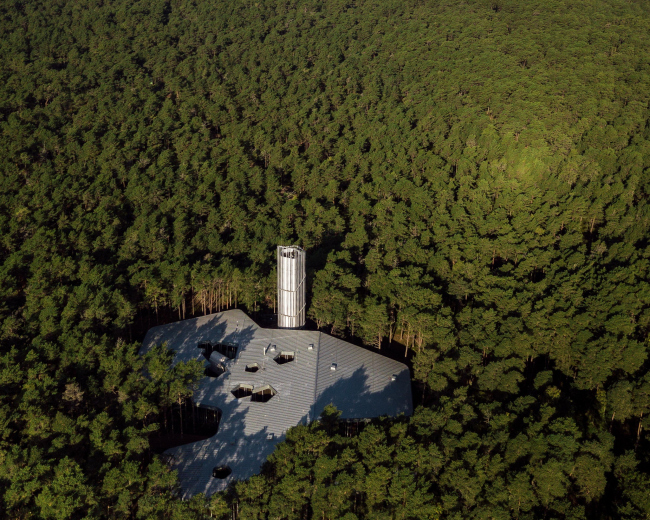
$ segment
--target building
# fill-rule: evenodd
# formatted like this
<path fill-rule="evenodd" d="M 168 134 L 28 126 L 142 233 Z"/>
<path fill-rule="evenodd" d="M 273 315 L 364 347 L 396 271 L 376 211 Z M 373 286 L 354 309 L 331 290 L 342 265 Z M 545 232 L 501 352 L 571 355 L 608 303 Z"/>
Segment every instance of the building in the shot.
<path fill-rule="evenodd" d="M 302 328 L 305 324 L 305 308 L 306 304 L 305 297 L 305 271 L 306 255 L 304 250 L 298 246 L 277 246 L 277 279 L 278 301 L 278 328 Z"/>
<path fill-rule="evenodd" d="M 146 335 L 141 352 L 145 352 L 157 344 L 165 343 L 176 352 L 175 361 L 204 360 L 216 377 L 204 377 L 194 395 L 195 404 L 220 409 L 221 420 L 217 434 L 206 440 L 180 446 L 166 451 L 172 465 L 177 470 L 185 499 L 201 492 L 210 495 L 225 488 L 232 479 L 245 479 L 259 472 L 261 466 L 290 427 L 317 419 L 326 405 L 332 403 L 342 412 L 341 419 L 360 419 L 413 413 L 409 370 L 405 365 L 379 354 L 316 331 L 261 328 L 239 309 L 151 328 Z M 212 344 L 208 360 L 203 356 L 207 343 Z"/>

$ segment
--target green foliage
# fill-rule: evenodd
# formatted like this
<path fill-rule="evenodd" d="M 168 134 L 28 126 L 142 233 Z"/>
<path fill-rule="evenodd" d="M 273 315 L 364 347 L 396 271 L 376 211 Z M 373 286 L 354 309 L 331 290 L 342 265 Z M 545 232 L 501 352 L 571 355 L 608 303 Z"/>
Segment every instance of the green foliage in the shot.
<path fill-rule="evenodd" d="M 179 517 L 203 514 L 206 503 L 173 501 L 174 479 L 148 450 L 148 438 L 169 407 L 191 395 L 200 366 L 174 365 L 163 348 L 145 360 L 136 355 L 137 341 L 150 325 L 233 307 L 270 311 L 275 307 L 274 249 L 278 242 L 303 245 L 310 259 L 309 315 L 319 327 L 381 348 L 398 341 L 412 361 L 424 404 L 411 423 L 403 444 L 387 425 L 367 427 L 359 437 L 339 439 L 325 425 L 296 431 L 278 454 L 301 456 L 286 463 L 274 455 L 276 471 L 241 485 L 241 509 L 232 510 L 224 497 L 212 497 L 207 506 L 215 516 L 384 517 L 644 518 L 649 465 L 650 381 L 648 374 L 650 190 L 649 2 L 587 0 L 534 5 L 511 1 L 309 2 L 61 1 L 8 4 L 0 8 L 0 396 L 0 489 L 3 510 L 11 517 Z"/>
<path fill-rule="evenodd" d="M 340 435 L 345 428 L 337 419 L 340 413 L 331 408 L 325 411 L 320 421 L 308 426 L 299 426 L 288 431 L 286 442 L 281 443 L 270 458 L 261 475 L 236 485 L 232 494 L 226 497 L 231 506 L 236 505 L 242 518 L 302 518 L 306 512 L 315 517 L 355 519 L 363 518 L 438 519 L 441 510 L 429 488 L 431 484 L 423 474 L 414 473 L 417 450 L 412 438 L 406 436 L 407 425 L 403 422 L 392 426 L 387 422 L 365 426 L 358 436 Z M 224 517 L 228 514 L 222 509 Z"/>
<path fill-rule="evenodd" d="M 50 355 L 47 343 L 41 348 L 35 347 L 20 355 L 13 351 L 12 359 L 22 371 L 22 377 L 4 381 L 1 405 L 4 414 L 10 414 L 4 424 L 0 450 L 0 489 L 3 499 L 3 509 L 15 517 L 27 517 L 33 514 L 43 518 L 122 517 L 137 516 L 150 517 L 148 510 L 190 511 L 187 504 L 175 501 L 176 477 L 150 452 L 148 436 L 158 429 L 158 411 L 180 392 L 190 396 L 192 386 L 202 375 L 193 364 L 177 363 L 172 370 L 170 352 L 161 347 L 153 350 L 143 358 L 137 355 L 137 346 L 122 342 L 112 343 L 106 338 L 86 337 L 83 343 L 89 350 L 86 358 L 67 361 Z"/>

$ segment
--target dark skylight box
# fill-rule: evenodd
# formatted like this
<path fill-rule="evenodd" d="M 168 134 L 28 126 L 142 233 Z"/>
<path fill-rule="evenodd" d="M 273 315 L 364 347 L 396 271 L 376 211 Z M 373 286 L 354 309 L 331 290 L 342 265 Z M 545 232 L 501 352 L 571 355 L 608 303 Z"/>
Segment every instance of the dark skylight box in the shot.
<path fill-rule="evenodd" d="M 235 359 L 237 354 L 238 347 L 234 345 L 224 344 L 219 343 L 213 346 L 213 349 L 217 351 L 230 359 Z"/>
<path fill-rule="evenodd" d="M 295 360 L 295 352 L 291 351 L 282 351 L 273 359 L 279 364 L 284 364 Z"/>
<path fill-rule="evenodd" d="M 247 372 L 251 372 L 253 373 L 258 371 L 259 369 L 260 368 L 258 363 L 251 363 L 246 365 L 245 370 Z"/>
<path fill-rule="evenodd" d="M 210 359 L 211 353 L 217 352 L 230 359 L 235 359 L 238 351 L 238 346 L 233 344 L 225 344 L 219 343 L 213 344 L 209 341 L 206 341 L 198 343 L 197 347 L 203 350 L 203 354 L 206 359 Z"/>
<path fill-rule="evenodd" d="M 232 469 L 228 466 L 217 466 L 213 468 L 212 475 L 215 478 L 220 479 L 224 479 L 228 477 L 232 472 Z"/>
<path fill-rule="evenodd" d="M 203 342 L 197 344 L 198 348 L 202 350 L 202 352 L 203 356 L 207 359 L 209 359 L 211 355 L 214 350 L 214 348 L 211 342 L 207 341 Z"/>
<path fill-rule="evenodd" d="M 230 392 L 238 399 L 251 396 L 253 393 L 253 386 L 246 384 L 239 384 Z"/>
<path fill-rule="evenodd" d="M 266 403 L 277 394 L 276 390 L 272 386 L 268 385 L 263 386 L 258 388 L 253 391 L 251 400 L 255 402 L 261 402 Z"/>

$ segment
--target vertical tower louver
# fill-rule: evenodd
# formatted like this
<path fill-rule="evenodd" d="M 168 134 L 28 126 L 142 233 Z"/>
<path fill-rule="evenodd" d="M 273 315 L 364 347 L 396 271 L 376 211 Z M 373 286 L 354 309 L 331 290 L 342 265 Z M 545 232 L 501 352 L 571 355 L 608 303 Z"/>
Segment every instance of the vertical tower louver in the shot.
<path fill-rule="evenodd" d="M 277 251 L 278 300 L 278 328 L 300 328 L 305 325 L 305 251 L 299 246 L 278 246 Z"/>

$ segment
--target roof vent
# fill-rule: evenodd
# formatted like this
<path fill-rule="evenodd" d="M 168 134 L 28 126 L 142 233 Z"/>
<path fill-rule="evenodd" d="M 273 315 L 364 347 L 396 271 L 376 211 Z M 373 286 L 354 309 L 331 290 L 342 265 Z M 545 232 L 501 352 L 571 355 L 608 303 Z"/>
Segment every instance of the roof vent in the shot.
<path fill-rule="evenodd" d="M 239 399 L 253 395 L 253 386 L 248 384 L 239 384 L 230 392 L 238 399 Z"/>
<path fill-rule="evenodd" d="M 336 371 L 337 367 L 337 363 L 332 363 L 330 368 L 332 372 L 333 371 Z"/>
<path fill-rule="evenodd" d="M 395 381 L 397 378 L 397 374 L 393 374 L 391 377 L 391 381 Z"/>
<path fill-rule="evenodd" d="M 253 363 L 246 365 L 245 370 L 247 372 L 257 372 L 259 369 L 260 368 L 258 363 Z"/>
<path fill-rule="evenodd" d="M 291 351 L 282 351 L 273 359 L 279 364 L 283 364 L 294 361 L 295 357 L 295 352 Z"/>
<path fill-rule="evenodd" d="M 268 433 L 266 437 L 267 441 L 273 441 L 274 439 L 274 434 L 272 433 Z"/>
<path fill-rule="evenodd" d="M 313 343 L 308 345 L 308 350 L 312 350 L 314 349 L 314 345 Z"/>

